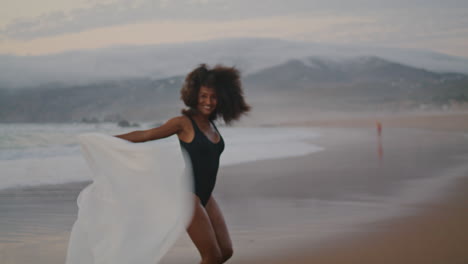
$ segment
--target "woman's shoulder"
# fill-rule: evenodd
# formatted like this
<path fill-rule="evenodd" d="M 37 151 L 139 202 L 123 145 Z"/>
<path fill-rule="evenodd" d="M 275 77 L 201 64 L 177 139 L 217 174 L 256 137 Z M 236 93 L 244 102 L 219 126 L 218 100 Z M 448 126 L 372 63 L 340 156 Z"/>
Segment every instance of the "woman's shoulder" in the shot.
<path fill-rule="evenodd" d="M 181 114 L 181 115 L 173 117 L 173 118 L 170 119 L 173 120 L 174 120 L 178 122 L 185 123 L 189 123 L 191 122 L 189 116 L 185 115 L 186 114 Z"/>
<path fill-rule="evenodd" d="M 189 127 L 191 126 L 191 122 L 190 118 L 186 115 L 183 114 L 178 116 L 172 117 L 172 118 L 168 120 L 168 122 L 172 122 L 177 124 L 181 127 L 184 128 Z"/>
<path fill-rule="evenodd" d="M 192 122 L 189 117 L 183 114 L 182 115 L 171 118 L 172 122 L 177 123 L 179 128 L 179 132 L 177 133 L 180 139 L 185 142 L 189 142 L 191 137 L 193 137 L 194 129 L 192 123 Z"/>
<path fill-rule="evenodd" d="M 182 115 L 172 117 L 167 120 L 167 122 L 183 122 L 190 121 L 189 117 L 183 114 L 180 114 Z"/>

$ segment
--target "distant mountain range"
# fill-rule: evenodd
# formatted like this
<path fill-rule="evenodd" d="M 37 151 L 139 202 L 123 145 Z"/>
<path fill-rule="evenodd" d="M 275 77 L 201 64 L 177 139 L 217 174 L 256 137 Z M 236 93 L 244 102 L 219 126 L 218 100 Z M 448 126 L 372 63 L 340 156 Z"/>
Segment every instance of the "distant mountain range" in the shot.
<path fill-rule="evenodd" d="M 282 115 L 285 119 L 289 115 L 305 114 L 316 111 L 390 111 L 411 110 L 428 107 L 437 108 L 468 104 L 468 76 L 460 73 L 438 73 L 410 66 L 373 56 L 346 58 L 305 57 L 301 59 L 293 59 L 243 76 L 243 83 L 248 102 L 254 107 L 253 115 L 264 116 Z M 23 89 L 0 89 L 0 122 L 76 122 L 93 120 L 114 122 L 126 119 L 133 121 L 160 121 L 178 114 L 183 106 L 179 99 L 179 92 L 184 76 L 178 75 L 156 80 L 146 77 L 112 81 L 105 81 L 82 85 L 65 85 L 58 83 Z"/>
<path fill-rule="evenodd" d="M 437 73 L 393 62 L 374 56 L 352 58 L 347 60 L 326 59 L 311 57 L 300 60 L 292 60 L 245 77 L 245 83 L 252 88 L 251 93 L 254 98 L 267 94 L 274 94 L 273 98 L 277 98 L 279 104 L 288 102 L 292 108 L 311 109 L 326 111 L 399 111 L 430 107 L 435 108 L 447 107 L 468 102 L 468 75 L 456 73 Z"/>
<path fill-rule="evenodd" d="M 468 73 L 468 59 L 451 56 L 439 53 L 419 50 L 377 47 L 311 43 L 307 42 L 296 42 L 277 39 L 261 38 L 233 38 L 190 43 L 137 46 L 120 46 L 91 50 L 74 51 L 57 54 L 38 56 L 22 56 L 0 55 L 0 88 L 21 88 L 28 87 L 32 88 L 60 82 L 61 86 L 78 85 L 87 85 L 91 83 L 107 81 L 124 80 L 132 78 L 148 78 L 155 80 L 185 74 L 200 63 L 234 65 L 238 67 L 245 75 L 251 74 L 292 60 L 313 57 L 341 60 L 364 56 L 374 56 L 414 67 L 436 72 L 451 72 Z"/>
<path fill-rule="evenodd" d="M 290 83 L 294 83 L 295 87 L 309 87 L 319 85 L 347 85 L 364 82 L 369 83 L 392 83 L 395 85 L 398 83 L 406 83 L 410 84 L 421 83 L 434 83 L 461 80 L 467 77 L 465 74 L 455 73 L 438 73 L 393 62 L 374 56 L 367 56 L 365 57 L 358 57 L 345 60 L 339 60 L 311 57 L 300 60 L 292 60 L 260 71 L 247 77 L 247 80 L 256 86 L 266 86 L 269 88 Z"/>

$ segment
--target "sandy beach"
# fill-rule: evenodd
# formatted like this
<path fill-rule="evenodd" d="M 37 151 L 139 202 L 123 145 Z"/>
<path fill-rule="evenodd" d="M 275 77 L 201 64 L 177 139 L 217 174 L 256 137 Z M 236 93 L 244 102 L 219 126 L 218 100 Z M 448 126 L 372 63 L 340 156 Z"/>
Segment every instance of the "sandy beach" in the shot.
<path fill-rule="evenodd" d="M 460 263 L 468 263 L 468 254 L 467 250 L 468 240 L 468 195 L 466 191 L 468 187 L 468 179 L 458 180 L 455 187 L 449 189 L 447 195 L 438 199 L 424 203 L 418 213 L 403 217 L 399 217 L 380 222 L 367 227 L 367 231 L 330 243 L 326 243 L 317 248 L 311 249 L 299 249 L 280 259 L 260 258 L 251 263 L 322 263 L 326 264 L 351 263 Z"/>
<path fill-rule="evenodd" d="M 216 189 L 214 194 L 224 213 L 234 244 L 234 257 L 227 263 L 468 263 L 468 196 L 466 192 L 468 188 L 468 114 L 429 116 L 406 116 L 382 118 L 383 132 L 379 139 L 375 127 L 375 118 L 368 117 L 357 120 L 312 121 L 286 125 L 314 127 L 322 136 L 310 142 L 323 147 L 323 151 L 299 157 L 251 162 L 221 168 Z M 86 183 L 64 184 L 0 191 L 1 238 L 0 245 L 0 263 L 64 263 L 69 232 L 76 216 L 76 197 Z M 184 233 L 162 260 L 161 264 L 184 263 L 198 263 L 198 252 Z"/>
<path fill-rule="evenodd" d="M 336 241 L 325 243 L 314 249 L 306 247 L 290 252 L 288 256 L 277 258 L 258 258 L 254 263 L 339 263 L 468 263 L 468 192 L 468 172 L 465 170 L 464 177 L 459 179 L 445 190 L 444 194 L 425 201 L 419 205 L 420 208 L 415 213 L 378 222 L 367 227 L 365 231 Z M 422 129 L 433 131 L 448 131 L 464 133 L 468 133 L 468 114 L 460 113 L 452 115 L 435 114 L 425 115 L 382 116 L 373 118 L 359 118 L 344 120 L 318 120 L 302 123 L 301 125 L 310 126 L 333 127 L 375 127 L 376 121 L 382 122 L 385 128 L 391 127 Z"/>

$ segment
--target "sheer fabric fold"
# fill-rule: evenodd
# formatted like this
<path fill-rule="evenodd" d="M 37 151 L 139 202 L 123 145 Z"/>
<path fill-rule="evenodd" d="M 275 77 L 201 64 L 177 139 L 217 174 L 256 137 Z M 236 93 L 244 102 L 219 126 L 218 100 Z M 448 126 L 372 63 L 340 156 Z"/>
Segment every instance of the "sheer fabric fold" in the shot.
<path fill-rule="evenodd" d="M 132 263 L 145 264 L 156 264 L 173 244 L 188 223 L 192 214 L 191 190 L 192 186 L 189 165 L 185 166 L 184 155 L 174 137 L 159 142 L 133 143 L 115 137 L 97 133 L 87 133 L 78 136 L 83 156 L 92 172 L 93 182 L 82 190 L 77 199 L 78 209 L 78 217 L 72 228 L 67 253 L 66 264 L 127 264 Z"/>

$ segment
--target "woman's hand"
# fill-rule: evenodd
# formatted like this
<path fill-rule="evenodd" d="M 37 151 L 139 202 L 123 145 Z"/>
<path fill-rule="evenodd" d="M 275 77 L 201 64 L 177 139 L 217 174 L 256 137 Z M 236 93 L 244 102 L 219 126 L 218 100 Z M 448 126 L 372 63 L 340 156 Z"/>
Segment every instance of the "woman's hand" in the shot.
<path fill-rule="evenodd" d="M 148 141 L 155 140 L 162 138 L 168 137 L 174 134 L 178 134 L 182 129 L 182 116 L 178 116 L 180 117 L 175 117 L 167 121 L 166 123 L 159 127 L 146 130 L 140 130 L 131 132 L 126 134 L 116 135 L 114 136 L 116 137 L 130 141 L 135 143 Z"/>

